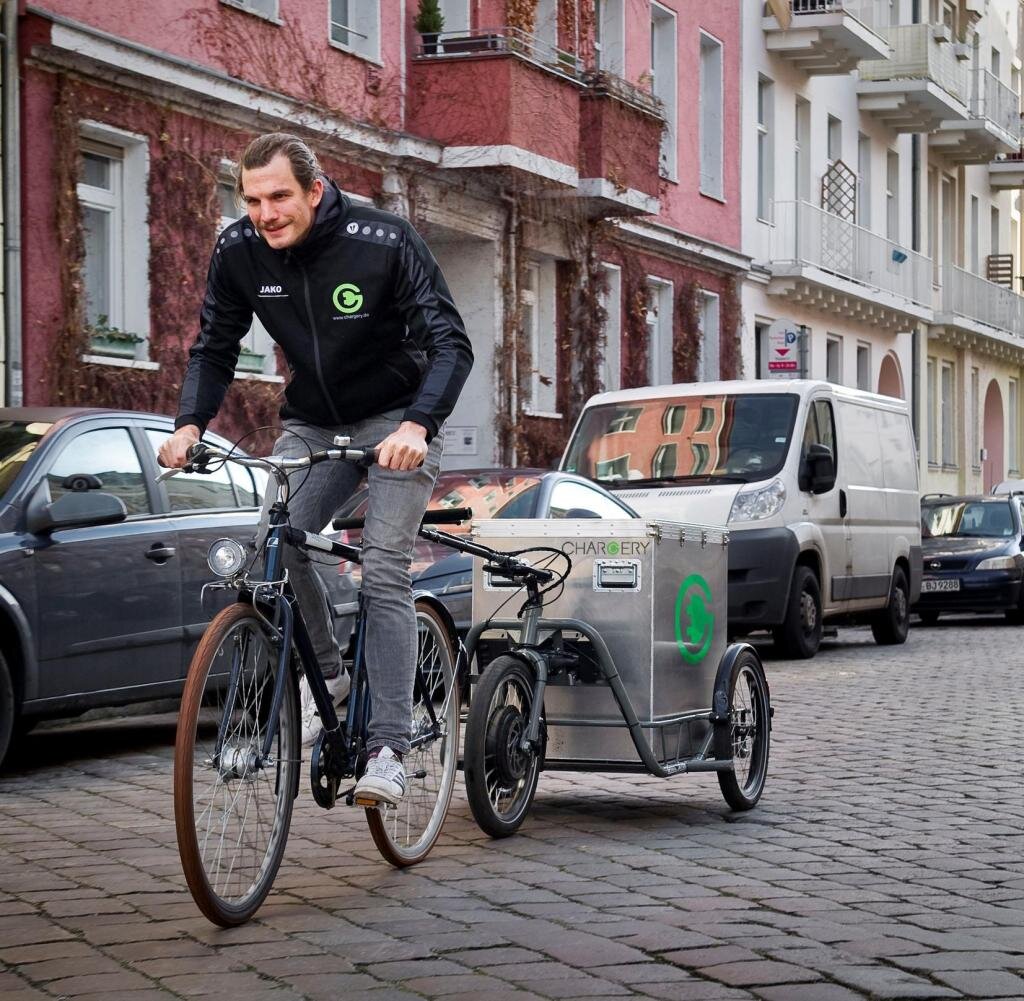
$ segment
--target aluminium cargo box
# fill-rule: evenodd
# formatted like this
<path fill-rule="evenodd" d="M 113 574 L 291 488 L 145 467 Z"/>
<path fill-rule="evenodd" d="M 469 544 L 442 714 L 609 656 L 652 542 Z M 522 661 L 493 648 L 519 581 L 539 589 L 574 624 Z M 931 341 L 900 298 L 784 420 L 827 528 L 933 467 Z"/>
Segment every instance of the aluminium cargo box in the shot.
<path fill-rule="evenodd" d="M 579 619 L 593 626 L 604 640 L 655 755 L 663 762 L 693 756 L 706 735 L 716 672 L 727 641 L 727 532 L 717 528 L 650 520 L 547 519 L 474 521 L 473 537 L 484 545 L 505 551 L 547 546 L 570 556 L 573 570 L 560 593 L 557 589 L 545 596 L 544 619 Z M 564 674 L 551 680 L 545 694 L 548 766 L 590 763 L 623 768 L 642 767 L 611 689 L 591 671 L 581 670 L 573 678 Z M 485 571 L 483 560 L 474 560 L 473 620 L 514 619 L 525 601 L 525 590 L 511 588 Z M 524 557 L 535 565 L 561 571 L 565 563 L 554 554 L 536 553 Z M 579 644 L 586 662 L 590 643 Z M 542 629 L 541 640 L 552 632 Z"/>

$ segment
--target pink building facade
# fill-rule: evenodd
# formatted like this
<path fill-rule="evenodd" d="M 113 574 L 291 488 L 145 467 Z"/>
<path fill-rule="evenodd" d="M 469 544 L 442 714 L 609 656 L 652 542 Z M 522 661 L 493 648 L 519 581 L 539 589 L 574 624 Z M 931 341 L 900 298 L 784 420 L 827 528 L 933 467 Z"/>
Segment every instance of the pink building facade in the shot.
<path fill-rule="evenodd" d="M 441 34 L 419 35 L 413 0 L 187 0 L 170 15 L 126 0 L 45 0 L 20 7 L 21 319 L 22 401 L 26 404 L 98 404 L 173 411 L 188 345 L 194 337 L 210 252 L 218 230 L 242 214 L 231 194 L 233 164 L 250 138 L 264 131 L 295 130 L 312 141 L 329 173 L 352 197 L 411 217 L 436 254 L 467 323 L 478 361 L 449 426 L 448 466 L 554 461 L 583 399 L 598 389 L 740 375 L 738 281 L 750 262 L 739 252 L 739 0 L 699 6 L 675 0 L 445 0 Z M 265 330 L 250 330 L 219 428 L 233 434 L 273 419 L 285 371 Z"/>

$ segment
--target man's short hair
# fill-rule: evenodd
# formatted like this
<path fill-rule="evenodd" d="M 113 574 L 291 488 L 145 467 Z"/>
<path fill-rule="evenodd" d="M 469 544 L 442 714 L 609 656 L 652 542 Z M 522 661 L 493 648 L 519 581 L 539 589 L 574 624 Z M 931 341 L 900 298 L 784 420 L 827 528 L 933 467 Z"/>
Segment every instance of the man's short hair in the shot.
<path fill-rule="evenodd" d="M 322 177 L 323 173 L 315 153 L 301 138 L 289 133 L 277 132 L 263 135 L 251 141 L 243 153 L 236 173 L 235 186 L 236 197 L 243 200 L 242 171 L 266 166 L 277 154 L 283 154 L 289 161 L 294 175 L 303 190 L 309 192 L 317 179 Z"/>

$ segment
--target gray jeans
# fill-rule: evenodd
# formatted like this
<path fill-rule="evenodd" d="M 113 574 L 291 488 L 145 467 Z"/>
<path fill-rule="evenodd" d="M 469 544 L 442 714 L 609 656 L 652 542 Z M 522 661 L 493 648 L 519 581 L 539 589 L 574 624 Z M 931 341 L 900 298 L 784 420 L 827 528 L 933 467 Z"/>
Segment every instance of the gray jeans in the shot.
<path fill-rule="evenodd" d="M 413 471 L 393 471 L 374 465 L 367 472 L 347 462 L 325 462 L 291 474 L 290 523 L 296 529 L 320 533 L 341 504 L 359 487 L 365 474 L 368 485 L 368 503 L 363 534 L 362 591 L 367 613 L 366 662 L 372 709 L 367 746 L 370 751 L 387 745 L 404 754 L 409 750 L 417 634 L 409 568 L 417 530 L 439 470 L 443 437 L 440 433 L 430 444 L 424 465 Z M 309 557 L 293 547 L 285 547 L 285 563 L 324 676 L 333 678 L 341 668 L 341 655 L 333 634 L 331 609 L 324 586 Z M 332 447 L 335 434 L 349 435 L 353 448 L 373 447 L 399 427 L 403 411 L 394 411 L 338 428 L 318 427 L 294 420 L 284 421 L 284 433 L 275 444 L 274 455 L 301 457 L 313 451 Z"/>

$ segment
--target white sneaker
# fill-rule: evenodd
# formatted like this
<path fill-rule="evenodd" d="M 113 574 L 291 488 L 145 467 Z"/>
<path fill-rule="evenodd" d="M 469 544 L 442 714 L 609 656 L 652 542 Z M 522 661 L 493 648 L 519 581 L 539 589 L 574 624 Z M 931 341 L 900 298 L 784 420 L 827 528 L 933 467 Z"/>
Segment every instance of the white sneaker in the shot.
<path fill-rule="evenodd" d="M 359 806 L 378 806 L 382 803 L 393 806 L 397 805 L 405 793 L 406 785 L 405 771 L 401 758 L 389 747 L 385 746 L 374 756 L 369 759 L 364 773 L 354 790 L 355 803 Z"/>
<path fill-rule="evenodd" d="M 304 675 L 300 680 L 300 712 L 302 727 L 302 746 L 312 745 L 321 729 L 320 717 L 307 680 Z M 343 666 L 340 672 L 335 678 L 325 680 L 328 692 L 332 699 L 336 709 L 340 708 L 348 697 L 350 689 L 350 678 Z"/>

